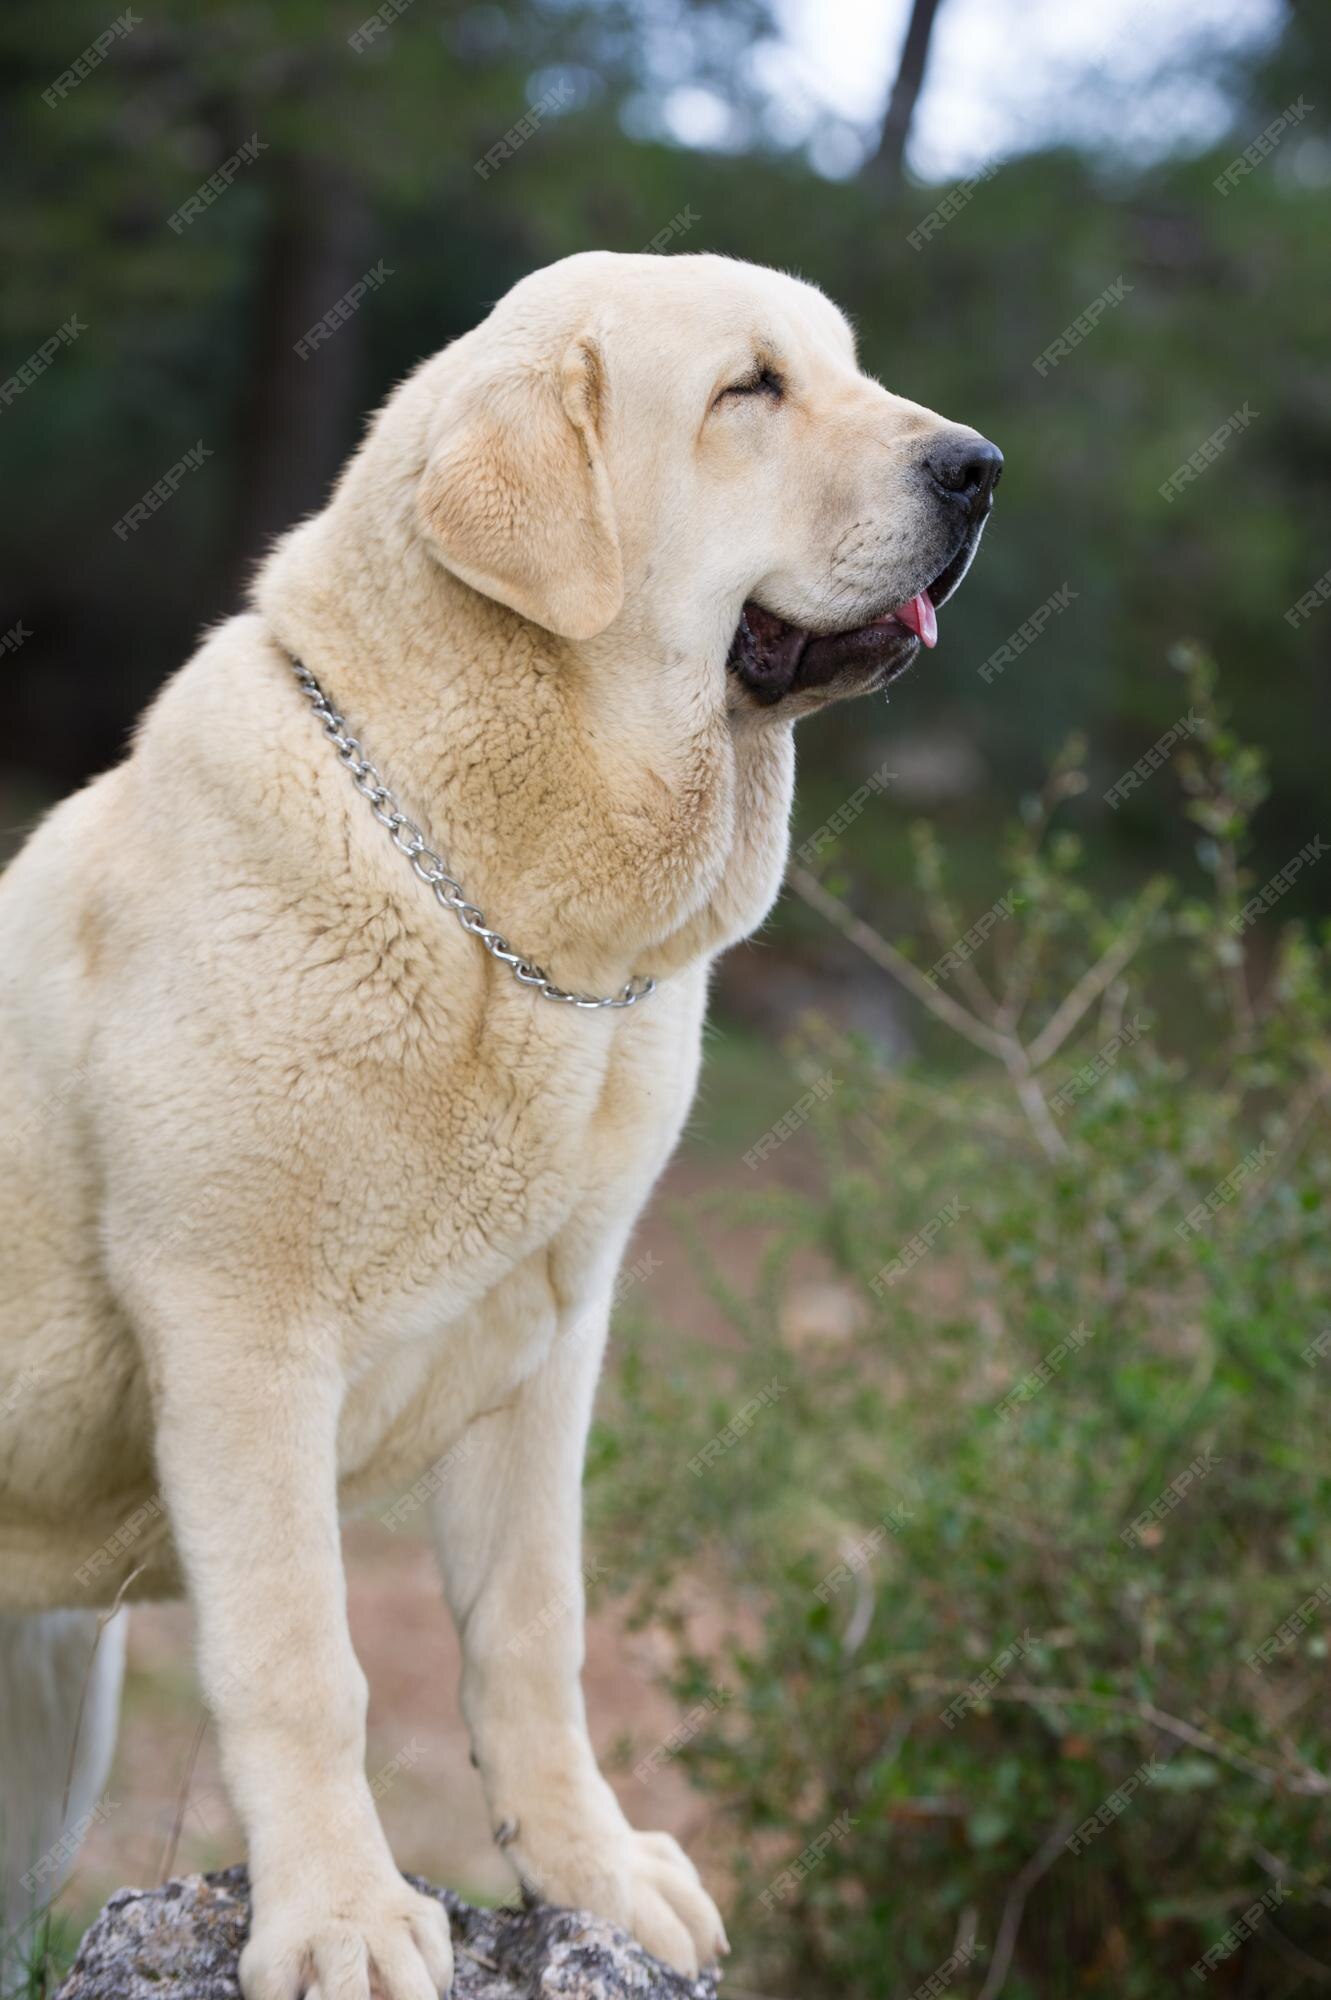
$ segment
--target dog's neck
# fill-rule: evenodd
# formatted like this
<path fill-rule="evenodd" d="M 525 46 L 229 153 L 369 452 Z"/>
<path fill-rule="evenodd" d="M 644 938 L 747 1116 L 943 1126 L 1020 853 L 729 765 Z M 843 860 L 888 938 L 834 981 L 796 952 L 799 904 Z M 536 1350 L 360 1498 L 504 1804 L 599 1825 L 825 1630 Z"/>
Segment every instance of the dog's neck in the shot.
<path fill-rule="evenodd" d="M 261 570 L 254 599 L 277 641 L 315 673 L 393 789 L 492 923 L 567 982 L 609 991 L 634 972 L 666 976 L 748 934 L 761 922 L 778 891 L 784 866 L 793 779 L 792 729 L 769 718 L 726 715 L 724 660 L 692 660 L 630 615 L 596 641 L 570 646 L 467 587 L 439 564 L 416 525 L 408 486 L 386 488 L 368 451 L 355 459 L 326 510 L 285 537 Z"/>

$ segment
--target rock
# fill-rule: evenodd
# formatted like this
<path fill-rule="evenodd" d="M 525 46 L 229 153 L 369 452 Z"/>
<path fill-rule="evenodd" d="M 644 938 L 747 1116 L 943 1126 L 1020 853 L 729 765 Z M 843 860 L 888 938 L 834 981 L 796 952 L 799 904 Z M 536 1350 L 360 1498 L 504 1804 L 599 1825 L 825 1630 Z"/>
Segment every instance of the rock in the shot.
<path fill-rule="evenodd" d="M 455 1957 L 453 2000 L 716 2000 L 716 1985 L 709 1975 L 690 1982 L 668 1969 L 612 1924 L 586 1914 L 537 1905 L 481 1910 L 413 1876 L 411 1885 L 444 1905 L 450 1919 Z M 250 1921 L 247 1870 L 235 1867 L 216 1874 L 184 1876 L 151 1890 L 123 1889 L 114 1894 L 86 1934 L 56 2000 L 240 2000 L 236 1966 Z"/>

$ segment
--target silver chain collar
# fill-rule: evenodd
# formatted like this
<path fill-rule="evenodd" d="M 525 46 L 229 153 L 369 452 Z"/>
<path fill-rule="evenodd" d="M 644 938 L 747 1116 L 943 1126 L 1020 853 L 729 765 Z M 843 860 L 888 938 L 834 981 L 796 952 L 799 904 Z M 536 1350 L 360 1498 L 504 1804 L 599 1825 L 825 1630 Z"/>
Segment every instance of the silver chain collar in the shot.
<path fill-rule="evenodd" d="M 502 935 L 488 927 L 483 911 L 469 902 L 460 884 L 447 873 L 441 857 L 428 846 L 422 831 L 401 809 L 397 799 L 376 768 L 363 754 L 359 740 L 345 732 L 345 717 L 332 706 L 315 676 L 298 658 L 288 655 L 296 680 L 357 789 L 365 796 L 372 812 L 421 881 L 431 888 L 437 900 L 495 959 L 508 966 L 519 983 L 547 999 L 587 1010 L 630 1008 L 655 990 L 655 978 L 634 976 L 617 995 L 598 997 L 567 991 L 557 986 L 542 968 L 513 949 Z"/>

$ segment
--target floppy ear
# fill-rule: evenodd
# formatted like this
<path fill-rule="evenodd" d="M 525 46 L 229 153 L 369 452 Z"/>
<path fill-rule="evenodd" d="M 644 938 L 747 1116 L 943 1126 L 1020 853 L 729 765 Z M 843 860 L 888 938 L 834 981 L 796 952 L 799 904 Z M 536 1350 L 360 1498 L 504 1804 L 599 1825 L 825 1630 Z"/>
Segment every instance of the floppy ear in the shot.
<path fill-rule="evenodd" d="M 624 600 L 623 570 L 613 502 L 599 440 L 607 390 L 604 364 L 596 339 L 584 333 L 551 362 L 508 363 L 501 371 L 472 374 L 454 392 L 457 407 L 445 409 L 444 426 L 427 463 L 418 494 L 418 513 L 444 564 L 466 583 L 559 635 L 577 640 L 593 637 L 614 620 Z"/>

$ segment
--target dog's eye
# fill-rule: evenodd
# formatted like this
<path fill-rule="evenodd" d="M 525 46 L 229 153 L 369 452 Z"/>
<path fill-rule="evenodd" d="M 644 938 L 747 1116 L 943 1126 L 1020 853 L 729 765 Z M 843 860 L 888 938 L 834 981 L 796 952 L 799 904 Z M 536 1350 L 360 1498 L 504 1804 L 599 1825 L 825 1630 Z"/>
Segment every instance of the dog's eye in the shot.
<path fill-rule="evenodd" d="M 742 380 L 727 387 L 719 400 L 730 397 L 750 397 L 767 394 L 774 401 L 780 401 L 784 396 L 785 384 L 780 374 L 769 365 L 757 365 L 751 373 Z"/>

